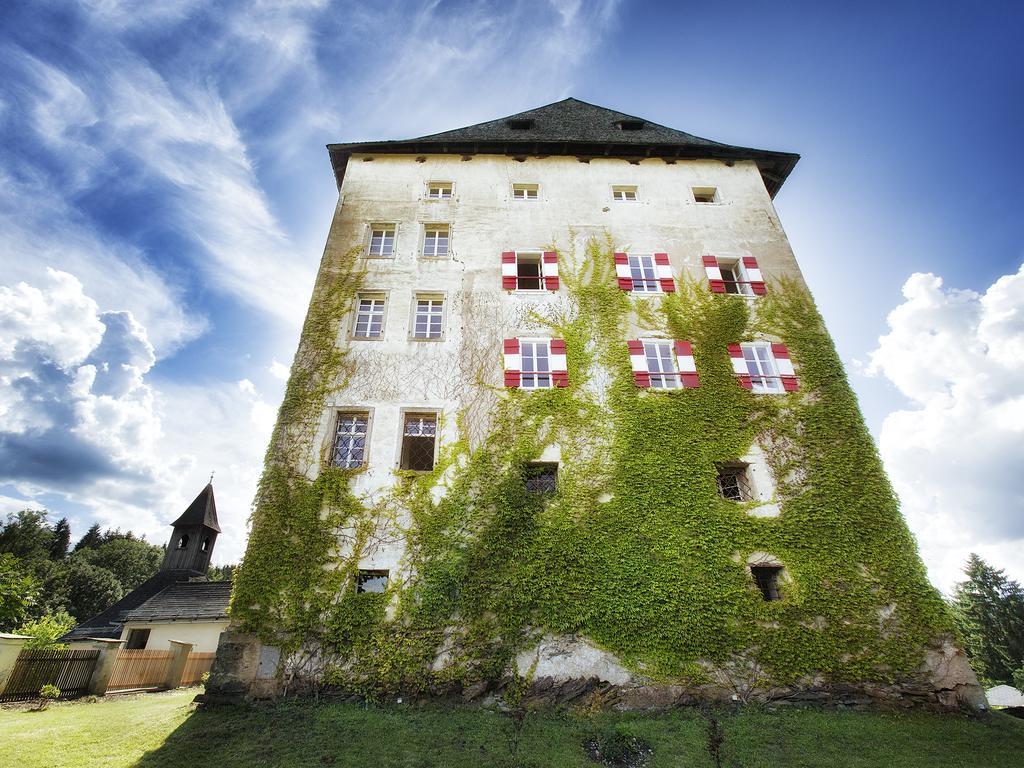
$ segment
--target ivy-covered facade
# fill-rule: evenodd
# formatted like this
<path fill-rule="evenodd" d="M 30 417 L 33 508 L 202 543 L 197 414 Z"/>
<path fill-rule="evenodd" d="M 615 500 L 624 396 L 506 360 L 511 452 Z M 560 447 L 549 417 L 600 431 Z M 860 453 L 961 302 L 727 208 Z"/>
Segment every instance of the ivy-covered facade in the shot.
<path fill-rule="evenodd" d="M 881 702 L 953 706 L 978 699 L 941 597 L 931 587 L 829 335 L 799 272 L 771 200 L 797 156 L 722 145 L 572 99 L 504 119 L 417 140 L 330 146 L 340 199 L 254 506 L 248 550 L 235 580 L 231 617 L 210 690 L 278 692 L 325 685 L 372 698 L 398 695 L 531 696 L 556 702 L 608 696 L 625 705 L 662 705 L 707 698 L 767 699 L 812 691 Z"/>

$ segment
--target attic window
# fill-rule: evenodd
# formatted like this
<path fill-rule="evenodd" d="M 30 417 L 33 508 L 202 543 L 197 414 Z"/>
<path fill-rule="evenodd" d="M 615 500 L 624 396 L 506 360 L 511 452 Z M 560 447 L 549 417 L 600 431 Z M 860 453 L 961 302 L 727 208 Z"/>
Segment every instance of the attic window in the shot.
<path fill-rule="evenodd" d="M 617 124 L 621 131 L 638 131 L 643 129 L 645 125 L 643 121 L 637 120 L 621 120 Z"/>
<path fill-rule="evenodd" d="M 531 129 L 534 125 L 534 120 L 525 118 L 509 119 L 508 124 L 509 128 L 513 130 L 526 130 Z"/>

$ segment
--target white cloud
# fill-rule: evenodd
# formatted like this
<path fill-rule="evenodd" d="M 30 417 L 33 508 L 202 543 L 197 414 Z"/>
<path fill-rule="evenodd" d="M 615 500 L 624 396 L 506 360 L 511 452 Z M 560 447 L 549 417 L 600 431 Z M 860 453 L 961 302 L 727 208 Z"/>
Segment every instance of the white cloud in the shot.
<path fill-rule="evenodd" d="M 275 359 L 274 358 L 269 369 L 268 369 L 272 376 L 285 382 L 290 374 L 290 367 L 282 363 Z"/>
<path fill-rule="evenodd" d="M 1017 273 L 1001 277 L 983 293 L 944 288 L 940 276 L 916 273 L 909 278 L 903 288 L 905 301 L 888 315 L 889 331 L 871 354 L 867 373 L 885 375 L 911 402 L 911 407 L 888 414 L 881 429 L 880 450 L 934 581 L 945 590 L 960 577 L 960 569 L 969 552 L 976 551 L 1019 578 L 1024 578 L 1024 565 L 1018 556 L 1024 544 L 1024 488 L 1017 480 L 1024 462 L 1024 265 Z"/>

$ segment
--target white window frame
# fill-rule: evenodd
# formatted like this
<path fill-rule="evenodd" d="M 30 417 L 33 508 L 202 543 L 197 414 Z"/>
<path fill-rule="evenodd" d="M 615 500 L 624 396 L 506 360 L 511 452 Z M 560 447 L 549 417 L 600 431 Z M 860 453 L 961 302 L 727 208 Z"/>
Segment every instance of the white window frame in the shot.
<path fill-rule="evenodd" d="M 444 339 L 447 304 L 444 294 L 430 293 L 414 294 L 412 306 L 412 319 L 410 329 L 410 338 L 415 341 L 440 341 Z M 417 327 L 420 316 L 421 302 L 429 302 L 430 304 L 424 313 L 427 335 L 417 335 Z M 439 328 L 438 335 L 430 335 L 431 327 L 436 324 Z M 435 305 L 439 305 L 439 311 L 435 312 Z M 437 318 L 437 323 L 432 322 L 433 318 Z"/>
<path fill-rule="evenodd" d="M 353 320 L 350 330 L 350 338 L 361 340 L 379 340 L 384 338 L 387 314 L 388 298 L 385 292 L 368 291 L 357 294 Z M 371 329 L 372 317 L 378 314 L 380 321 L 380 333 L 376 335 L 360 335 L 358 331 L 361 320 L 365 314 L 368 318 L 367 323 L 367 330 Z M 364 313 L 362 305 L 364 301 L 380 302 L 380 308 L 372 307 Z"/>
<path fill-rule="evenodd" d="M 691 193 L 694 204 L 701 205 L 715 205 L 720 203 L 720 196 L 718 186 L 697 186 L 691 187 Z M 712 200 L 708 201 L 697 200 L 698 195 L 703 196 L 711 195 Z"/>
<path fill-rule="evenodd" d="M 437 467 L 439 452 L 441 432 L 441 411 L 433 408 L 409 407 L 400 409 L 400 437 L 397 448 L 398 449 L 395 467 L 404 472 L 428 473 Z M 433 417 L 434 428 L 432 466 L 432 470 L 411 470 L 402 468 L 402 463 L 405 446 L 405 440 L 407 429 L 407 422 L 410 417 Z"/>
<path fill-rule="evenodd" d="M 355 409 L 336 408 L 331 436 L 330 459 L 330 466 L 346 469 L 362 469 L 368 466 L 370 430 L 371 424 L 371 415 L 368 411 Z M 342 420 L 346 417 L 363 418 L 363 432 L 355 430 L 359 423 L 353 422 L 353 430 L 344 433 L 350 437 L 355 438 L 361 435 L 363 439 L 359 464 L 354 465 L 350 463 L 342 464 L 337 463 L 338 441 L 342 426 Z M 350 456 L 346 461 L 351 462 L 352 445 L 349 445 L 347 451 Z M 351 443 L 355 442 L 354 438 Z"/>
<path fill-rule="evenodd" d="M 394 223 L 377 222 L 369 225 L 368 229 L 367 250 L 367 256 L 370 258 L 394 258 L 397 250 L 397 239 L 398 225 Z M 374 243 L 375 233 L 379 231 L 382 233 L 380 247 L 376 253 L 374 249 Z M 384 253 L 384 244 L 387 239 L 387 233 L 389 230 L 391 234 L 391 247 L 389 252 Z"/>
<path fill-rule="evenodd" d="M 620 202 L 638 202 L 638 185 L 613 185 L 611 189 L 613 201 Z"/>
<path fill-rule="evenodd" d="M 730 270 L 736 277 L 735 286 L 735 291 L 730 291 L 730 281 L 725 279 L 724 272 L 722 278 L 725 285 L 726 294 L 746 296 L 751 297 L 755 295 L 745 268 L 743 262 L 742 258 L 732 257 L 718 257 L 717 259 L 719 270 Z"/>
<path fill-rule="evenodd" d="M 661 283 L 657 276 L 657 270 L 653 254 L 641 254 L 627 253 L 633 292 L 647 294 L 662 292 Z M 649 267 L 649 277 L 643 276 L 648 272 L 647 267 Z M 638 272 L 642 277 L 637 277 Z"/>
<path fill-rule="evenodd" d="M 770 344 L 766 342 L 747 342 L 740 345 L 743 352 L 744 361 L 751 380 L 753 393 L 778 394 L 785 392 L 782 382 Z"/>
<path fill-rule="evenodd" d="M 641 339 L 648 371 L 650 389 L 678 389 L 682 388 L 677 361 L 674 349 L 674 340 L 658 339 Z M 652 361 L 656 363 L 656 367 L 652 367 Z"/>
<path fill-rule="evenodd" d="M 520 388 L 531 390 L 554 388 L 554 382 L 551 364 L 550 338 L 519 338 L 520 367 Z M 543 355 L 537 355 L 538 347 L 543 347 Z M 531 368 L 528 372 L 527 368 L 527 360 L 529 360 Z M 527 344 L 530 348 L 530 355 L 527 354 Z M 543 371 L 537 368 L 544 367 Z M 542 366 L 537 365 L 542 362 Z"/>
<path fill-rule="evenodd" d="M 512 195 L 512 199 L 516 201 L 535 202 L 539 200 L 539 184 L 533 183 L 513 183 L 511 189 Z"/>
<path fill-rule="evenodd" d="M 426 199 L 431 200 L 449 200 L 454 198 L 454 183 L 445 181 L 429 181 L 426 186 Z M 437 194 L 434 193 L 436 188 Z M 447 189 L 447 193 L 443 192 Z"/>
<path fill-rule="evenodd" d="M 435 222 L 433 223 L 424 224 L 420 252 L 421 258 L 428 259 L 447 259 L 451 257 L 451 225 L 443 222 Z M 435 236 L 432 240 L 433 245 L 429 254 L 428 249 L 429 234 L 438 232 L 445 232 L 444 241 L 445 248 L 444 253 L 438 253 L 438 244 L 441 238 Z"/>

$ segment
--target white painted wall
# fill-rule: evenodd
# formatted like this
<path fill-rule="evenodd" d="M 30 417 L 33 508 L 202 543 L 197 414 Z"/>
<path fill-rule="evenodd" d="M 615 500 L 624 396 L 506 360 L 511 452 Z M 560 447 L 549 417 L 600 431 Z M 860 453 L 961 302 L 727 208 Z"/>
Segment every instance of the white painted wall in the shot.
<path fill-rule="evenodd" d="M 193 644 L 193 652 L 216 652 L 220 635 L 227 627 L 228 619 L 214 621 L 185 621 L 158 623 L 132 622 L 125 623 L 120 640 L 127 640 L 130 629 L 151 629 L 150 635 L 145 650 L 170 650 L 169 640 L 174 640 Z"/>

